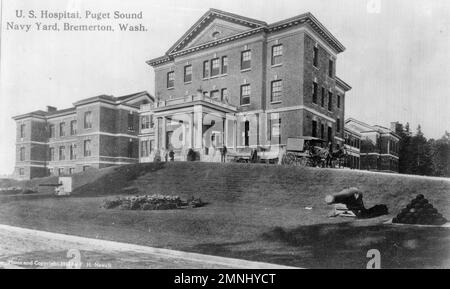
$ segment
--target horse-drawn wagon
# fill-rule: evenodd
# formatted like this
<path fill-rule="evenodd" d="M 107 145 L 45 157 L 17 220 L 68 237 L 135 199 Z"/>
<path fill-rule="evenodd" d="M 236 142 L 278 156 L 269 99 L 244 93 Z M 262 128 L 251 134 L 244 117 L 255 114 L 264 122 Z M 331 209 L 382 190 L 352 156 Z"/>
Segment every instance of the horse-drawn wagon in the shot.
<path fill-rule="evenodd" d="M 312 167 L 321 166 L 325 166 L 328 155 L 328 150 L 324 147 L 325 141 L 319 138 L 307 136 L 302 137 L 288 138 L 287 143 L 285 150 L 281 155 L 281 164 L 291 165 L 298 166 L 308 166 Z"/>

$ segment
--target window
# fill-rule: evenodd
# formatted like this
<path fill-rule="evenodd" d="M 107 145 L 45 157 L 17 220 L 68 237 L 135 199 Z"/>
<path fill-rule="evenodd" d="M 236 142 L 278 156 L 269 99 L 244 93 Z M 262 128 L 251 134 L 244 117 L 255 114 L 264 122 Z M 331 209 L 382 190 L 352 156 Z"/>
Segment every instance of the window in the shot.
<path fill-rule="evenodd" d="M 193 81 L 192 80 L 192 65 L 188 65 L 184 67 L 184 81 L 185 83 Z"/>
<path fill-rule="evenodd" d="M 324 107 L 325 103 L 325 89 L 323 86 L 321 89 L 321 106 Z"/>
<path fill-rule="evenodd" d="M 320 135 L 321 139 L 324 139 L 325 135 L 325 128 L 324 124 L 321 124 Z"/>
<path fill-rule="evenodd" d="M 332 78 L 333 76 L 334 63 L 333 60 L 330 59 L 329 62 L 328 72 L 328 76 Z"/>
<path fill-rule="evenodd" d="M 71 175 L 75 173 L 75 168 L 69 168 L 69 174 Z"/>
<path fill-rule="evenodd" d="M 86 112 L 85 111 L 84 118 L 84 127 L 85 129 L 89 129 L 92 128 L 92 112 L 90 111 Z"/>
<path fill-rule="evenodd" d="M 91 140 L 85 140 L 84 143 L 84 156 L 87 157 L 91 156 Z"/>
<path fill-rule="evenodd" d="M 25 159 L 25 147 L 21 147 L 20 150 L 20 161 L 24 161 Z"/>
<path fill-rule="evenodd" d="M 49 159 L 50 161 L 54 161 L 55 159 L 55 151 L 53 147 L 49 148 Z"/>
<path fill-rule="evenodd" d="M 69 149 L 70 151 L 70 160 L 72 160 L 76 159 L 76 147 L 78 147 L 74 144 L 75 145 L 70 145 Z"/>
<path fill-rule="evenodd" d="M 203 94 L 204 97 L 209 97 L 209 92 L 208 91 L 204 91 Z"/>
<path fill-rule="evenodd" d="M 83 166 L 83 172 L 88 170 L 92 167 L 89 166 Z"/>
<path fill-rule="evenodd" d="M 58 168 L 58 175 L 60 176 L 64 174 L 64 169 L 62 168 Z"/>
<path fill-rule="evenodd" d="M 248 120 L 244 122 L 244 146 L 248 147 L 249 145 L 249 131 L 250 127 L 249 122 Z"/>
<path fill-rule="evenodd" d="M 25 136 L 25 124 L 21 124 L 20 127 L 20 138 L 24 138 Z"/>
<path fill-rule="evenodd" d="M 313 120 L 312 123 L 312 137 L 317 137 L 317 121 Z"/>
<path fill-rule="evenodd" d="M 250 84 L 246 84 L 241 86 L 241 96 L 240 100 L 241 105 L 243 105 L 250 104 L 250 100 L 251 90 Z"/>
<path fill-rule="evenodd" d="M 64 137 L 65 135 L 65 122 L 61 122 L 59 126 L 59 133 L 60 137 Z"/>
<path fill-rule="evenodd" d="M 318 56 L 319 52 L 318 47 L 314 47 L 313 54 L 313 65 L 316 67 L 318 67 Z"/>
<path fill-rule="evenodd" d="M 149 115 L 145 115 L 147 116 L 142 116 L 141 119 L 141 129 L 149 129 L 151 126 L 151 116 Z"/>
<path fill-rule="evenodd" d="M 150 122 L 150 128 L 153 128 L 154 126 L 154 124 L 153 115 L 151 115 L 149 116 Z"/>
<path fill-rule="evenodd" d="M 316 82 L 313 82 L 313 91 L 312 102 L 316 104 L 317 104 L 317 98 L 318 90 L 318 86 Z"/>
<path fill-rule="evenodd" d="M 128 155 L 127 153 L 128 158 L 133 158 L 133 148 L 134 144 L 132 139 L 130 139 L 128 143 L 128 150 L 127 148 Z"/>
<path fill-rule="evenodd" d="M 145 141 L 141 141 L 141 157 L 148 157 L 149 155 L 149 141 L 147 140 L 143 140 Z"/>
<path fill-rule="evenodd" d="M 280 45 L 276 45 L 272 46 L 272 59 L 271 61 L 272 65 L 281 64 L 282 62 L 283 47 L 282 44 L 278 44 Z"/>
<path fill-rule="evenodd" d="M 150 140 L 149 143 L 149 152 L 150 154 L 153 150 L 154 144 L 154 140 Z"/>
<path fill-rule="evenodd" d="M 337 118 L 336 123 L 336 131 L 339 132 L 340 132 L 341 122 L 340 124 L 340 120 L 341 119 Z"/>
<path fill-rule="evenodd" d="M 223 56 L 222 59 L 222 74 L 226 74 L 228 71 L 228 58 L 227 56 Z"/>
<path fill-rule="evenodd" d="M 328 94 L 328 110 L 331 111 L 332 111 L 332 99 L 333 95 L 331 91 L 329 91 Z"/>
<path fill-rule="evenodd" d="M 208 78 L 209 76 L 209 61 L 204 61 L 203 64 L 203 78 Z"/>
<path fill-rule="evenodd" d="M 273 102 L 277 101 L 281 101 L 283 92 L 282 89 L 283 89 L 282 84 L 282 80 L 271 81 L 271 101 Z"/>
<path fill-rule="evenodd" d="M 19 175 L 23 176 L 25 174 L 24 169 L 25 168 L 19 168 Z"/>
<path fill-rule="evenodd" d="M 174 71 L 171 71 L 167 73 L 167 88 L 173 88 L 174 86 L 174 81 L 175 75 Z"/>
<path fill-rule="evenodd" d="M 228 104 L 228 92 L 227 88 L 223 88 L 221 91 L 221 100 L 227 102 Z"/>
<path fill-rule="evenodd" d="M 127 126 L 129 131 L 134 131 L 134 116 L 132 112 L 129 112 L 128 115 Z"/>
<path fill-rule="evenodd" d="M 276 144 L 281 144 L 281 118 L 276 118 L 272 119 L 271 117 L 270 122 L 270 135 L 271 143 L 274 144 L 274 141 L 277 141 Z"/>
<path fill-rule="evenodd" d="M 327 133 L 328 141 L 332 141 L 332 127 L 330 126 L 328 126 L 328 132 Z"/>
<path fill-rule="evenodd" d="M 341 95 L 338 94 L 337 97 L 337 107 L 340 108 L 341 104 L 340 106 L 341 102 Z"/>
<path fill-rule="evenodd" d="M 78 121 L 74 120 L 70 122 L 70 129 L 71 135 L 76 135 L 77 133 L 77 122 Z"/>
<path fill-rule="evenodd" d="M 216 100 L 220 100 L 220 97 L 219 90 L 214 90 L 216 91 L 211 91 L 211 98 L 215 99 Z"/>
<path fill-rule="evenodd" d="M 251 65 L 251 50 L 246 50 L 241 53 L 241 70 L 248 69 L 250 69 Z"/>
<path fill-rule="evenodd" d="M 65 148 L 64 146 L 60 146 L 59 149 L 59 160 L 65 160 Z"/>
<path fill-rule="evenodd" d="M 220 74 L 220 63 L 219 58 L 216 58 L 211 60 L 211 77 L 216 76 Z"/>
<path fill-rule="evenodd" d="M 52 124 L 50 124 L 49 127 L 49 136 L 50 138 L 54 138 L 55 136 L 55 126 Z"/>

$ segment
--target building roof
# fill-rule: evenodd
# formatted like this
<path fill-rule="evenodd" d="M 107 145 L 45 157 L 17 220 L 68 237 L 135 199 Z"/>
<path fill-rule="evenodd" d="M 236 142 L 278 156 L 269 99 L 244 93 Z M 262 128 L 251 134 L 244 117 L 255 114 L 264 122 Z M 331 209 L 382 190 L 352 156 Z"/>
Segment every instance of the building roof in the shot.
<path fill-rule="evenodd" d="M 343 52 L 346 48 L 310 13 L 305 13 L 280 21 L 269 24 L 263 21 L 258 20 L 239 15 L 216 9 L 209 9 L 203 16 L 180 37 L 167 51 L 164 55 L 147 61 L 146 63 L 152 66 L 156 66 L 173 60 L 175 56 L 188 53 L 245 37 L 258 33 L 263 32 L 269 33 L 292 27 L 298 25 L 307 25 L 335 51 L 338 53 Z M 192 41 L 197 36 L 206 29 L 207 26 L 217 18 L 238 24 L 246 29 L 242 31 L 236 31 L 236 33 L 222 38 L 215 39 L 201 45 L 187 49 L 186 48 Z"/>
<path fill-rule="evenodd" d="M 115 97 L 111 95 L 101 95 L 83 99 L 74 103 L 74 106 L 78 106 L 84 104 L 100 101 L 100 102 L 104 102 L 116 105 L 119 104 L 133 105 L 133 100 L 134 100 L 141 97 L 149 98 L 147 99 L 152 102 L 154 101 L 154 97 L 150 95 L 147 91 L 143 91 L 136 93 L 118 97 Z"/>
<path fill-rule="evenodd" d="M 19 115 L 12 117 L 12 119 L 17 120 L 30 117 L 33 117 L 45 119 L 47 112 L 42 110 L 38 110 L 24 114 Z"/>
<path fill-rule="evenodd" d="M 154 97 L 150 95 L 147 91 L 142 91 L 137 93 L 116 97 L 109 95 L 102 95 L 86 98 L 72 104 L 75 106 L 69 108 L 57 110 L 47 111 L 39 110 L 24 114 L 15 116 L 12 118 L 15 120 L 31 117 L 35 117 L 43 119 L 74 113 L 76 110 L 76 106 L 77 106 L 94 102 L 104 102 L 109 103 L 115 105 L 121 104 L 136 107 L 140 105 L 135 103 L 145 98 L 149 102 L 154 102 Z"/>
<path fill-rule="evenodd" d="M 366 123 L 356 119 L 352 118 L 349 118 L 345 120 L 345 127 L 358 132 L 361 134 L 367 133 L 371 133 L 390 134 L 400 139 L 401 137 L 396 133 L 390 129 L 379 125 L 370 125 Z M 353 122 L 355 125 L 350 126 Z"/>
<path fill-rule="evenodd" d="M 348 84 L 338 77 L 336 75 L 335 80 L 336 78 L 336 84 L 340 87 L 345 91 L 348 91 L 352 89 L 352 87 Z"/>
<path fill-rule="evenodd" d="M 118 97 L 114 98 L 119 102 L 128 102 L 136 99 L 142 97 L 148 97 L 152 102 L 154 101 L 154 97 L 150 95 L 147 91 L 142 91 L 140 92 L 131 94 L 123 96 Z"/>

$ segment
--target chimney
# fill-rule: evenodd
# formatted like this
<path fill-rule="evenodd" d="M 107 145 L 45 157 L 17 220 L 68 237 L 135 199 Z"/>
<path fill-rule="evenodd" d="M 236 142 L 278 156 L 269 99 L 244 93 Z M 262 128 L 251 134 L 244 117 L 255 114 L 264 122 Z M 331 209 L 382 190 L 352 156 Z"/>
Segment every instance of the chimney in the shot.
<path fill-rule="evenodd" d="M 397 120 L 396 122 L 392 122 L 390 123 L 390 127 L 391 131 L 396 132 L 397 132 L 397 129 L 399 125 L 399 123 Z"/>
<path fill-rule="evenodd" d="M 47 112 L 52 112 L 57 111 L 57 108 L 52 106 L 47 106 Z"/>

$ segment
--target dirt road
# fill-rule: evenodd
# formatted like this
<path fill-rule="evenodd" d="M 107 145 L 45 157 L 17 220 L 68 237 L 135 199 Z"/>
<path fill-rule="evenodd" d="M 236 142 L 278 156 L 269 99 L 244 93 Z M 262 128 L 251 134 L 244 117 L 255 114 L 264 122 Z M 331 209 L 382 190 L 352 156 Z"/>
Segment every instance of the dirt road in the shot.
<path fill-rule="evenodd" d="M 170 268 L 177 269 L 200 268 L 208 269 L 221 268 L 289 268 L 278 265 L 205 255 L 129 244 L 53 233 L 3 225 L 0 225 L 0 268 L 148 268 L 161 269 Z"/>

